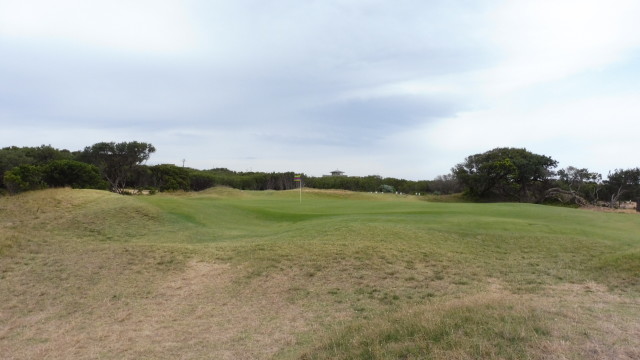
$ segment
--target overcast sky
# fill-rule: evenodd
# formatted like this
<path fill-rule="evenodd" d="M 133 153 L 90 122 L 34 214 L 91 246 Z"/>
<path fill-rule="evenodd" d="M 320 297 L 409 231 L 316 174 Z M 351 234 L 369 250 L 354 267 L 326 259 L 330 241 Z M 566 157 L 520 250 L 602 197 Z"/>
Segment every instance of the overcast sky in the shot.
<path fill-rule="evenodd" d="M 467 156 L 499 147 L 521 147 L 559 160 L 561 168 L 571 165 L 604 173 L 617 168 L 640 167 L 640 0 L 433 1 L 429 0 L 107 0 L 0 0 L 0 147 L 42 145 L 77 150 L 101 141 L 145 141 L 158 148 L 149 163 L 170 163 L 203 169 L 225 167 L 239 171 L 295 171 L 317 176 L 339 169 L 350 175 L 375 175 L 426 180 L 445 173 Z"/>

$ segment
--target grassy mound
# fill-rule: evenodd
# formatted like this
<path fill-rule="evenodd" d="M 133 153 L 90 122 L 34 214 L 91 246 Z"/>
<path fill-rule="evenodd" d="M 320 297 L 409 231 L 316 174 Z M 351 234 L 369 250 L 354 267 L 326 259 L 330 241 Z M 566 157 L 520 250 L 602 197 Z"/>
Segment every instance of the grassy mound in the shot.
<path fill-rule="evenodd" d="M 640 268 L 640 218 L 635 214 L 602 213 L 525 204 L 477 204 L 425 201 L 420 197 L 304 189 L 302 204 L 297 191 L 251 192 L 218 187 L 201 193 L 124 197 L 100 191 L 57 189 L 0 198 L 0 299 L 0 347 L 5 358 L 66 358 L 375 359 L 498 359 L 549 359 L 640 358 Z"/>

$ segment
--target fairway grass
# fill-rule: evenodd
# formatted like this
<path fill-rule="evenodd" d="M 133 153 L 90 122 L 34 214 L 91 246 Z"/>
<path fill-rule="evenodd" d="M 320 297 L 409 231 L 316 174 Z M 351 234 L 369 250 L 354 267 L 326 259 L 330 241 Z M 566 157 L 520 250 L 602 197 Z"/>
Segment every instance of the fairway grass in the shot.
<path fill-rule="evenodd" d="M 160 194 L 152 196 L 121 196 L 101 191 L 56 189 L 0 198 L 0 358 L 5 359 L 180 359 L 640 359 L 640 216 L 525 204 L 475 204 L 412 196 L 305 189 L 301 203 L 298 191 L 254 192 L 217 188 L 197 193 Z"/>

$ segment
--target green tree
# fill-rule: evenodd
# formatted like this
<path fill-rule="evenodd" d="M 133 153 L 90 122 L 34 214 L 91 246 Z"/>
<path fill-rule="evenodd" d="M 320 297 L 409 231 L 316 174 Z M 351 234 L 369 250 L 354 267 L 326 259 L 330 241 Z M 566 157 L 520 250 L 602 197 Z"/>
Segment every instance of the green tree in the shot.
<path fill-rule="evenodd" d="M 56 160 L 67 160 L 72 158 L 72 155 L 70 151 L 65 149 L 61 150 L 55 148 L 50 145 L 40 145 L 42 146 L 25 148 L 26 155 L 33 159 L 35 164 L 43 165 Z"/>
<path fill-rule="evenodd" d="M 6 172 L 18 166 L 23 165 L 27 165 L 32 164 L 35 162 L 33 158 L 29 157 L 27 153 L 24 148 L 12 146 L 13 147 L 7 147 L 0 149 L 0 184 L 5 185 L 4 178 Z"/>
<path fill-rule="evenodd" d="M 531 153 L 525 149 L 513 148 L 497 148 L 481 154 L 472 155 L 466 158 L 464 162 L 457 165 L 452 169 L 452 173 L 465 188 L 466 193 L 473 197 L 483 199 L 510 200 L 517 200 L 523 202 L 537 202 L 542 200 L 544 192 L 548 185 L 552 173 L 551 169 L 558 165 L 556 161 L 547 156 Z"/>
<path fill-rule="evenodd" d="M 611 207 L 618 207 L 620 201 L 636 199 L 640 194 L 640 168 L 634 168 L 630 169 L 617 169 L 608 174 L 608 179 L 604 182 L 605 186 L 605 190 L 608 196 Z"/>
<path fill-rule="evenodd" d="M 202 171 L 192 171 L 190 175 L 190 189 L 196 191 L 201 191 L 212 187 L 216 185 L 216 179 L 214 175 L 209 173 L 206 173 Z"/>
<path fill-rule="evenodd" d="M 161 191 L 174 191 L 179 190 L 190 191 L 190 181 L 189 170 L 170 164 L 163 164 L 149 167 L 151 174 L 152 182 L 152 186 Z"/>
<path fill-rule="evenodd" d="M 42 145 L 38 147 L 19 147 L 13 146 L 0 149 L 0 186 L 4 185 L 3 177 L 5 172 L 21 165 L 43 165 L 55 160 L 70 159 L 73 155 L 67 150 L 61 150 L 54 148 L 50 145 Z"/>
<path fill-rule="evenodd" d="M 379 191 L 385 193 L 393 193 L 396 191 L 394 187 L 390 185 L 386 184 L 381 184 L 378 190 Z"/>
<path fill-rule="evenodd" d="M 432 192 L 439 194 L 451 194 L 463 191 L 459 182 L 453 174 L 447 174 L 445 175 L 439 175 L 433 180 L 429 182 L 428 187 Z"/>
<path fill-rule="evenodd" d="M 132 173 L 136 167 L 142 164 L 148 160 L 150 156 L 156 149 L 151 144 L 134 141 L 117 143 L 111 142 L 101 142 L 85 148 L 81 156 L 81 160 L 95 165 L 99 168 L 102 175 L 109 183 L 112 191 L 118 193 L 123 193 L 127 179 Z"/>
<path fill-rule="evenodd" d="M 557 173 L 558 178 L 569 190 L 573 191 L 580 192 L 583 186 L 587 183 L 591 181 L 595 181 L 599 177 L 601 177 L 600 174 L 596 173 L 589 172 L 589 170 L 585 168 L 577 168 L 572 166 L 568 166 L 567 168 L 558 170 Z"/>
<path fill-rule="evenodd" d="M 105 189 L 107 185 L 100 175 L 100 171 L 96 166 L 89 164 L 72 160 L 56 160 L 50 162 L 44 166 L 42 171 L 44 181 L 51 187 L 62 187 L 69 186 L 73 188 L 82 188 Z"/>
<path fill-rule="evenodd" d="M 598 199 L 600 191 L 602 187 L 602 175 L 595 172 L 591 172 L 586 168 L 577 168 L 573 166 L 569 166 L 565 168 L 557 171 L 557 187 L 564 191 L 564 195 L 569 195 L 570 199 L 575 200 L 578 198 L 582 198 L 586 202 L 596 203 Z M 558 191 L 553 190 L 557 193 Z"/>
<path fill-rule="evenodd" d="M 11 194 L 14 194 L 25 191 L 45 188 L 46 186 L 43 180 L 42 171 L 40 167 L 33 165 L 20 165 L 6 172 L 4 178 L 4 183 Z"/>

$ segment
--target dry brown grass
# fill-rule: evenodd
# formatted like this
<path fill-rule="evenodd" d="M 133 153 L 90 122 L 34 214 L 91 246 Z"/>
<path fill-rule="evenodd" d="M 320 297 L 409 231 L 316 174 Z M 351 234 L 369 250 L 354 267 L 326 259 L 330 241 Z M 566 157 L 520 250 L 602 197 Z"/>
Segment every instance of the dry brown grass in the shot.
<path fill-rule="evenodd" d="M 410 240 L 385 243 L 384 225 L 357 226 L 340 224 L 345 229 L 332 228 L 315 240 L 237 244 L 233 243 L 194 245 L 165 243 L 155 244 L 144 236 L 140 242 L 122 241 L 118 236 L 160 233 L 165 225 L 159 212 L 133 199 L 100 192 L 59 190 L 0 199 L 0 235 L 3 252 L 0 257 L 0 359 L 250 359 L 349 358 L 348 351 L 332 354 L 332 347 L 347 338 L 346 344 L 356 349 L 360 341 L 378 349 L 371 358 L 384 359 L 414 348 L 405 358 L 462 359 L 480 358 L 583 359 L 640 359 L 640 300 L 636 293 L 610 289 L 604 282 L 545 280 L 530 291 L 522 291 L 508 275 L 486 276 L 496 269 L 481 261 L 471 262 L 463 252 L 447 255 L 444 249 L 433 249 Z M 394 331 L 402 334 L 409 327 L 423 343 L 410 337 L 388 342 Z M 428 331 L 444 333 L 442 343 L 429 343 Z M 393 235 L 409 237 L 415 230 L 395 229 Z M 106 214 L 123 225 L 115 229 L 113 223 L 99 221 Z M 124 220 L 133 218 L 139 226 L 128 228 Z M 203 196 L 225 197 L 219 190 Z M 497 344 L 493 338 L 497 334 L 503 338 Z"/>
<path fill-rule="evenodd" d="M 10 300 L 0 305 L 0 341 L 5 359 L 47 358 L 52 359 L 87 358 L 120 359 L 178 359 L 259 359 L 296 357 L 316 335 L 321 339 L 332 331 L 340 332 L 343 325 L 358 319 L 367 319 L 355 305 L 370 307 L 365 313 L 374 314 L 376 301 L 360 302 L 354 299 L 336 300 L 332 290 L 348 287 L 348 281 L 337 276 L 333 282 L 325 277 L 309 278 L 303 274 L 286 272 L 246 279 L 246 270 L 217 262 L 193 259 L 169 269 L 156 264 L 163 259 L 139 259 L 149 254 L 123 249 L 119 253 L 102 253 L 100 249 L 79 254 L 74 264 L 82 263 L 82 270 L 92 275 L 84 277 L 78 273 L 60 270 L 72 265 L 59 258 L 48 257 L 56 278 L 44 283 L 33 278 L 46 275 L 29 273 L 28 269 L 3 276 L 3 289 L 11 288 Z M 425 322 L 437 320 L 439 315 L 460 308 L 472 308 L 500 304 L 517 316 L 528 317 L 535 312 L 546 322 L 551 336 L 536 340 L 529 351 L 534 359 L 636 359 L 639 355 L 640 326 L 638 320 L 640 303 L 635 299 L 613 294 L 600 284 L 548 286 L 541 294 L 514 294 L 493 278 L 483 290 L 467 296 L 447 296 L 415 306 L 400 305 L 411 313 L 398 319 L 417 318 Z M 435 359 L 468 358 L 465 352 L 437 350 L 432 354 Z M 80 261 L 81 256 L 120 258 L 112 264 Z M 374 320 L 369 326 L 382 328 L 394 322 Z M 382 282 L 378 286 L 391 291 Z"/>
<path fill-rule="evenodd" d="M 301 307 L 288 301 L 289 289 L 285 279 L 257 280 L 239 287 L 233 282 L 242 269 L 233 269 L 228 265 L 191 260 L 176 269 L 167 269 L 157 265 L 156 257 L 149 261 L 148 254 L 124 250 L 108 254 L 97 250 L 79 254 L 71 254 L 68 248 L 65 253 L 73 256 L 75 266 L 80 265 L 85 276 L 70 269 L 71 264 L 51 253 L 44 255 L 50 260 L 36 259 L 31 261 L 47 261 L 55 274 L 48 283 L 36 278 L 50 276 L 40 272 L 32 273 L 27 269 L 6 272 L 3 277 L 2 294 L 10 297 L 0 307 L 0 343 L 3 349 L 3 358 L 13 359 L 46 358 L 50 359 L 93 358 L 131 359 L 146 358 L 166 359 L 187 358 L 246 359 L 267 358 L 296 342 L 296 335 L 307 330 L 310 325 L 309 314 L 304 313 Z M 81 261 L 82 256 L 113 257 L 115 263 L 91 262 Z"/>
<path fill-rule="evenodd" d="M 591 205 L 587 206 L 580 207 L 581 209 L 599 212 L 618 213 L 636 214 L 640 214 L 640 212 L 635 211 L 635 208 L 617 208 L 619 209 L 613 208 L 600 206 L 596 206 Z"/>
<path fill-rule="evenodd" d="M 547 311 L 552 322 L 551 331 L 551 337 L 542 344 L 544 350 L 549 353 L 543 358 L 558 359 L 640 359 L 640 324 L 638 320 L 640 315 L 640 301 L 636 298 L 624 296 L 620 294 L 612 293 L 606 286 L 593 282 L 584 284 L 565 284 L 554 286 L 550 286 L 539 296 L 528 300 L 534 302 L 536 306 Z"/>
<path fill-rule="evenodd" d="M 3 199 L 0 205 L 3 215 L 0 221 L 0 234 L 3 239 L 4 253 L 0 260 L 0 344 L 2 359 L 79 359 L 86 358 L 109 359 L 197 359 L 257 359 L 270 357 L 295 343 L 298 335 L 313 326 L 310 315 L 289 300 L 291 296 L 287 279 L 281 276 L 269 280 L 257 279 L 238 285 L 238 280 L 247 270 L 215 261 L 197 260 L 190 250 L 169 245 L 163 247 L 98 241 L 108 229 L 100 222 L 99 215 L 113 212 L 108 216 L 123 219 L 130 216 L 132 208 L 123 209 L 121 201 L 131 200 L 106 193 L 75 193 L 71 197 L 68 190 L 54 190 L 43 197 L 36 193 Z M 78 217 L 77 209 L 82 209 L 82 216 Z M 144 211 L 135 206 L 134 211 Z"/>

